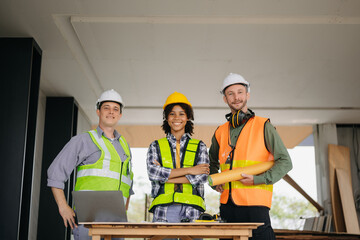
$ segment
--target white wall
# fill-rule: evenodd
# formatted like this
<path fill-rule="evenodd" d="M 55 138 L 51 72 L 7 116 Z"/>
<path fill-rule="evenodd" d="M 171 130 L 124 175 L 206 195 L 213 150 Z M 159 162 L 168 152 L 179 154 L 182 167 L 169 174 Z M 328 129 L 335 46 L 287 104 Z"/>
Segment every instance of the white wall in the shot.
<path fill-rule="evenodd" d="M 318 201 L 324 208 L 326 214 L 332 214 L 331 201 L 330 189 L 329 176 L 328 153 L 328 144 L 333 144 L 337 145 L 337 139 L 336 124 L 320 124 L 315 126 L 314 127 L 314 133 L 315 155 L 316 167 L 317 187 L 317 191 Z"/>
<path fill-rule="evenodd" d="M 38 109 L 37 118 L 36 135 L 34 157 L 33 176 L 32 189 L 32 193 L 31 202 L 29 235 L 28 238 L 30 240 L 36 240 L 37 234 L 38 217 L 39 207 L 40 192 L 41 182 L 41 178 L 46 178 L 46 176 L 41 176 L 42 159 L 43 151 L 43 142 L 45 122 L 46 98 L 45 94 L 40 90 L 39 95 Z M 77 133 L 81 133 L 87 131 L 91 129 L 91 125 L 89 119 L 85 115 L 81 109 L 79 109 L 78 116 L 78 122 Z"/>
<path fill-rule="evenodd" d="M 90 121 L 83 111 L 79 107 L 78 116 L 77 133 L 78 134 L 91 130 L 91 125 Z"/>
<path fill-rule="evenodd" d="M 37 117 L 36 136 L 35 140 L 34 161 L 33 169 L 32 192 L 31 198 L 30 217 L 30 222 L 29 233 L 28 238 L 29 240 L 36 239 L 37 233 L 37 229 L 39 206 L 40 191 L 41 181 L 41 172 L 43 149 L 43 143 L 45 120 L 46 96 L 40 89 L 39 94 L 38 110 Z"/>

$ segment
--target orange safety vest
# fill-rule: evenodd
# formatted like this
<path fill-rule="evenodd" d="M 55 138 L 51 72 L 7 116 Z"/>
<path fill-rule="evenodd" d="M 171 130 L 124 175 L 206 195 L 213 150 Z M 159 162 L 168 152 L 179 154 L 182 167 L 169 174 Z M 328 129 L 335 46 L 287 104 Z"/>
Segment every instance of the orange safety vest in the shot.
<path fill-rule="evenodd" d="M 229 145 L 230 141 L 229 131 L 230 131 L 229 121 L 219 127 L 215 132 L 215 136 L 219 145 L 219 154 L 220 168 L 222 172 L 228 171 L 232 169 L 253 165 L 261 162 L 274 161 L 274 157 L 267 149 L 265 144 L 264 129 L 265 123 L 270 120 L 268 119 L 256 116 L 249 119 L 241 131 L 236 144 L 232 164 L 231 162 L 225 163 L 232 149 Z M 262 206 L 271 207 L 273 185 L 268 185 L 264 184 L 248 186 L 244 185 L 239 181 L 232 181 L 231 184 L 225 183 L 223 192 L 221 195 L 220 202 L 225 205 L 228 201 L 230 188 L 231 190 L 231 196 L 232 200 L 236 205 L 243 206 Z"/>

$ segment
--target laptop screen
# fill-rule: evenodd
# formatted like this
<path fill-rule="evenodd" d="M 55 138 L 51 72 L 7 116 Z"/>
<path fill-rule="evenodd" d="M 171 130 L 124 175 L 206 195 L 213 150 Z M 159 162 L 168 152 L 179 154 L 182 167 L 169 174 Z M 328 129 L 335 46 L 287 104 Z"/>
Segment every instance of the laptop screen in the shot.
<path fill-rule="evenodd" d="M 72 191 L 75 207 L 75 211 L 79 222 L 127 222 L 127 217 L 125 207 L 124 198 L 121 191 Z"/>

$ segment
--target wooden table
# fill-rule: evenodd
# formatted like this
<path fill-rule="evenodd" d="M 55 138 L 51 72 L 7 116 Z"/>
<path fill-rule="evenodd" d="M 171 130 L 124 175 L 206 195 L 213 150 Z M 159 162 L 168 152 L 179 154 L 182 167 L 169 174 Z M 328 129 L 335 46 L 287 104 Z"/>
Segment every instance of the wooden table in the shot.
<path fill-rule="evenodd" d="M 294 230 L 274 229 L 275 235 L 277 240 L 360 240 L 360 234 L 352 234 L 341 232 L 326 232 L 310 231 Z"/>
<path fill-rule="evenodd" d="M 180 238 L 184 240 L 190 240 L 193 238 L 232 238 L 235 240 L 246 240 L 252 236 L 252 230 L 263 224 L 261 223 L 212 223 L 214 222 L 206 223 L 146 223 L 102 222 L 92 223 L 94 222 L 83 222 L 78 224 L 84 224 L 89 230 L 89 234 L 93 240 L 100 240 L 102 236 L 105 240 L 109 240 L 113 237 L 134 238 L 149 238 L 152 240 L 157 240 L 165 238 Z"/>

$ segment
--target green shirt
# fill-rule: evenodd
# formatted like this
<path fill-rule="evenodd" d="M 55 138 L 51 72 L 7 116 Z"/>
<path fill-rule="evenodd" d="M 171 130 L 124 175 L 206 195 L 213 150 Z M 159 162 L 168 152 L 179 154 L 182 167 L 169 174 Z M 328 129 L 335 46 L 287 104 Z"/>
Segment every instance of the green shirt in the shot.
<path fill-rule="evenodd" d="M 265 135 L 265 141 L 267 149 L 273 154 L 275 163 L 273 167 L 267 171 L 259 175 L 254 175 L 254 184 L 274 184 L 286 175 L 292 168 L 292 163 L 289 155 L 287 150 L 275 128 L 270 122 L 266 122 L 264 131 Z M 209 150 L 210 164 L 210 174 L 218 173 L 220 165 L 218 158 L 219 154 L 219 145 L 214 134 L 212 138 L 212 143 Z M 235 128 L 230 125 L 230 137 L 231 145 L 235 146 L 239 135 L 241 131 L 245 124 L 243 124 Z"/>

